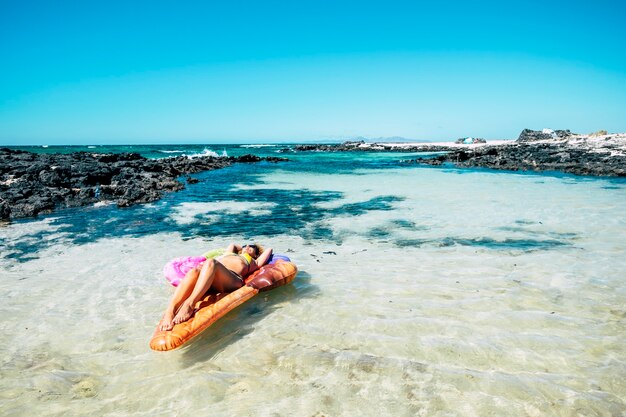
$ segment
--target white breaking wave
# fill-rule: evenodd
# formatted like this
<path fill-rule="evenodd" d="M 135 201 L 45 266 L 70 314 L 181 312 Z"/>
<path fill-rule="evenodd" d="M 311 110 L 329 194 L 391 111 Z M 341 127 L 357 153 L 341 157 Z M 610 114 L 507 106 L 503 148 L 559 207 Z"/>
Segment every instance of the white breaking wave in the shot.
<path fill-rule="evenodd" d="M 202 152 L 193 154 L 187 155 L 186 154 L 187 158 L 193 159 L 193 158 L 209 156 L 216 157 L 228 157 L 226 150 L 223 150 L 222 154 L 221 155 L 214 151 L 208 148 L 205 148 Z"/>
<path fill-rule="evenodd" d="M 269 147 L 273 147 L 277 145 L 269 144 L 249 144 L 247 145 L 240 145 L 240 147 L 245 148 L 256 148 Z"/>
<path fill-rule="evenodd" d="M 183 153 L 186 151 L 180 150 L 159 150 L 159 152 L 164 153 Z"/>

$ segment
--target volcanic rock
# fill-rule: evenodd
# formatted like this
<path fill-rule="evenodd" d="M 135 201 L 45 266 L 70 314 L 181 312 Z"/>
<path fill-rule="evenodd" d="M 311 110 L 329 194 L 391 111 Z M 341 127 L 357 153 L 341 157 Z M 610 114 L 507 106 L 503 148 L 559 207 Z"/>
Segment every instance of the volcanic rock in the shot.
<path fill-rule="evenodd" d="M 206 156 L 190 158 L 184 156 L 160 159 L 147 159 L 136 153 L 106 154 L 98 154 L 82 152 L 67 154 L 38 154 L 6 148 L 0 148 L 0 220 L 4 220 L 35 216 L 40 213 L 47 213 L 59 208 L 83 206 L 103 201 L 111 201 L 122 207 L 159 200 L 164 192 L 181 190 L 186 186 L 177 179 L 181 176 L 187 176 L 189 185 L 196 182 L 189 174 L 222 168 L 237 163 L 252 163 L 266 160 L 272 162 L 286 161 L 286 158 L 262 158 L 252 155 L 246 155 L 239 157 L 218 157 Z"/>

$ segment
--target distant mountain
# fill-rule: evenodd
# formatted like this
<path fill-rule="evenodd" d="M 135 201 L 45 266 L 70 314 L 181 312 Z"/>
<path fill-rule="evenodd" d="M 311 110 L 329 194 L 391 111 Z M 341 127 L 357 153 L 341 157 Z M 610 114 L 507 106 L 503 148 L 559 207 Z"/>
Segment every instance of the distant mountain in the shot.
<path fill-rule="evenodd" d="M 429 140 L 411 139 L 399 136 L 369 138 L 360 136 L 349 139 L 352 141 L 363 141 L 369 143 L 382 143 L 386 142 L 411 143 L 425 143 L 432 142 Z"/>
<path fill-rule="evenodd" d="M 310 140 L 305 142 L 318 143 L 334 143 L 355 142 L 362 141 L 366 143 L 427 143 L 434 142 L 430 140 L 411 139 L 399 136 L 381 137 L 370 138 L 362 136 L 340 136 L 336 137 L 331 137 L 315 140 Z"/>

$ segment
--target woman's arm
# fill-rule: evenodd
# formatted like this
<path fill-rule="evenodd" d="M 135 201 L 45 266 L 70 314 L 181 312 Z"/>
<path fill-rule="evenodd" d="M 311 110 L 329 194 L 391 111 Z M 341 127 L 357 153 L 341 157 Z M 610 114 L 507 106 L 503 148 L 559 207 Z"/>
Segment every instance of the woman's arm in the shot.
<path fill-rule="evenodd" d="M 227 247 L 226 252 L 229 253 L 238 253 L 242 250 L 241 246 L 235 243 L 232 243 Z"/>
<path fill-rule="evenodd" d="M 273 250 L 272 248 L 267 248 L 256 260 L 257 267 L 259 267 L 259 268 L 264 265 L 268 262 L 272 254 Z"/>

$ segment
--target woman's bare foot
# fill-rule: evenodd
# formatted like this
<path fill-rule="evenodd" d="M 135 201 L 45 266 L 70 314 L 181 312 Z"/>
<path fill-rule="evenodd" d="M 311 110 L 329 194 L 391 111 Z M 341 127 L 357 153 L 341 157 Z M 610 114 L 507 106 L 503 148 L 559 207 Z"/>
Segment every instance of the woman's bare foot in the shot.
<path fill-rule="evenodd" d="M 178 324 L 186 321 L 193 315 L 194 311 L 194 307 L 190 302 L 186 301 L 181 305 L 181 306 L 173 320 L 173 324 Z"/>
<path fill-rule="evenodd" d="M 168 331 L 172 329 L 174 325 L 173 320 L 173 312 L 167 310 L 159 324 L 159 330 L 162 331 Z"/>

